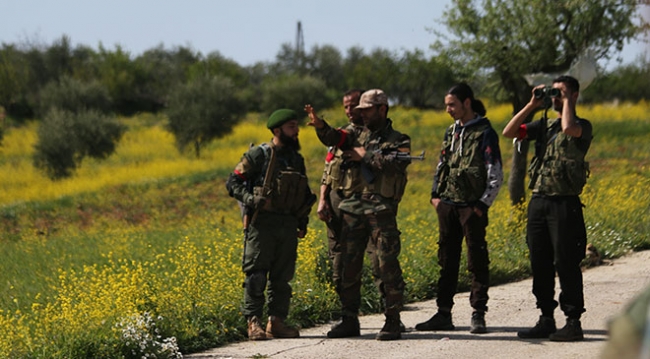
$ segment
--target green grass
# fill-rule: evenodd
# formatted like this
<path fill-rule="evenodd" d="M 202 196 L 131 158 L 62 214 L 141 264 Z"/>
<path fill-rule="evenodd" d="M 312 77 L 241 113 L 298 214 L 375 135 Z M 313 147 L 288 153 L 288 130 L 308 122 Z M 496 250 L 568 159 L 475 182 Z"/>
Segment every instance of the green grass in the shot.
<path fill-rule="evenodd" d="M 172 139 L 158 129 L 163 119 L 148 115 L 143 118 L 124 119 L 130 130 L 115 155 L 106 162 L 88 161 L 74 178 L 55 184 L 30 171 L 29 128 L 5 132 L 4 147 L 0 148 L 0 171 L 19 167 L 22 178 L 0 177 L 0 188 L 14 188 L 0 208 L 1 253 L 0 270 L 4 279 L 0 284 L 0 357 L 36 358 L 49 357 L 112 357 L 131 354 L 115 326 L 126 318 L 151 313 L 163 338 L 175 337 L 183 354 L 245 338 L 245 324 L 238 308 L 241 300 L 241 225 L 236 202 L 226 194 L 225 180 L 249 144 L 270 140 L 270 133 L 254 114 L 230 135 L 209 145 L 200 160 L 176 153 Z M 609 258 L 650 247 L 650 121 L 645 120 L 649 105 L 644 103 L 613 109 L 601 107 L 579 109 L 579 114 L 593 121 L 595 137 L 588 157 L 593 173 L 582 196 L 590 240 Z M 431 182 L 442 136 L 450 121 L 447 114 L 396 108 L 390 110 L 397 129 L 411 135 L 414 154 L 426 149 L 427 160 L 409 165 L 409 183 L 397 217 L 403 241 L 400 259 L 404 272 L 408 302 L 435 297 L 439 268 L 436 262 L 437 240 L 437 217 L 428 202 Z M 312 212 L 308 236 L 300 241 L 297 273 L 293 283 L 294 294 L 289 320 L 307 327 L 331 319 L 337 309 L 337 298 L 331 286 L 326 251 L 325 227 Z M 525 243 L 525 205 L 517 209 L 510 207 L 505 183 L 490 213 L 488 237 L 493 285 L 528 277 L 530 272 Z M 312 189 L 317 190 L 326 149 L 318 143 L 311 128 L 304 127 L 300 134 Z M 380 300 L 367 270 L 363 280 L 363 313 L 377 312 Z M 489 108 L 489 114 L 498 133 L 504 127 L 509 111 L 507 106 Z M 509 173 L 512 148 L 509 141 L 501 139 L 505 171 Z M 470 282 L 464 258 L 459 289 L 466 290 Z M 322 112 L 337 124 L 344 122 L 340 109 Z M 113 173 L 128 173 L 130 179 L 115 184 L 107 180 Z M 172 176 L 167 169 L 172 166 L 177 170 Z"/>

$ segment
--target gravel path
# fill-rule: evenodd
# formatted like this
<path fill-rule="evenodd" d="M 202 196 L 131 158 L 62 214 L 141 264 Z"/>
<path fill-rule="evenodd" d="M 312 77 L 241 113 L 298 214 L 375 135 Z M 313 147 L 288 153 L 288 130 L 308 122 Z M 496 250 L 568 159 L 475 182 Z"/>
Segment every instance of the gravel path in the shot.
<path fill-rule="evenodd" d="M 415 324 L 426 320 L 436 312 L 435 300 L 409 304 L 402 313 L 402 320 L 409 332 L 403 333 L 402 340 L 383 342 L 373 339 L 385 321 L 383 315 L 371 315 L 360 317 L 362 337 L 347 339 L 327 339 L 325 335 L 331 324 L 301 330 L 301 339 L 277 339 L 259 342 L 245 341 L 185 356 L 187 358 L 312 358 L 536 358 L 598 358 L 607 339 L 607 320 L 622 309 L 626 303 L 650 283 L 650 250 L 630 254 L 604 265 L 589 269 L 584 272 L 586 312 L 581 319 L 585 337 L 584 342 L 560 343 L 544 340 L 520 340 L 515 333 L 521 329 L 535 324 L 539 315 L 531 289 L 531 279 L 490 288 L 489 311 L 486 316 L 489 334 L 473 335 L 468 332 L 471 313 L 468 292 L 456 294 L 453 316 L 456 331 L 420 332 L 413 330 Z M 559 308 L 554 315 L 559 328 L 564 325 L 565 320 Z"/>

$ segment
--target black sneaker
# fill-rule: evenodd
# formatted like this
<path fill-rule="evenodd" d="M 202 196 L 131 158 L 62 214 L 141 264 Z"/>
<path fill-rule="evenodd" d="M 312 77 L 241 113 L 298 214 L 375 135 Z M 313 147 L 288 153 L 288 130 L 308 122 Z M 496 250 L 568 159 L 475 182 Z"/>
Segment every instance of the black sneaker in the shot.
<path fill-rule="evenodd" d="M 581 326 L 580 320 L 576 319 L 568 318 L 565 326 L 556 332 L 549 336 L 549 340 L 554 341 L 569 342 L 578 341 L 582 341 L 584 338 L 583 332 Z"/>
<path fill-rule="evenodd" d="M 360 325 L 359 321 L 357 317 L 343 316 L 341 321 L 334 325 L 331 329 L 327 334 L 327 338 L 337 338 L 356 337 L 360 336 Z"/>
<path fill-rule="evenodd" d="M 471 320 L 470 333 L 475 334 L 480 334 L 487 333 L 486 324 L 484 316 L 485 316 L 485 312 L 479 311 L 474 311 L 472 314 Z"/>
<path fill-rule="evenodd" d="M 519 338 L 528 339 L 544 339 L 549 338 L 550 335 L 556 332 L 556 326 L 554 318 L 542 316 L 540 316 L 539 320 L 533 328 L 516 332 Z"/>
<path fill-rule="evenodd" d="M 416 325 L 414 329 L 421 331 L 449 330 L 454 330 L 455 326 L 453 325 L 452 320 L 451 313 L 444 313 L 439 311 L 427 321 Z"/>

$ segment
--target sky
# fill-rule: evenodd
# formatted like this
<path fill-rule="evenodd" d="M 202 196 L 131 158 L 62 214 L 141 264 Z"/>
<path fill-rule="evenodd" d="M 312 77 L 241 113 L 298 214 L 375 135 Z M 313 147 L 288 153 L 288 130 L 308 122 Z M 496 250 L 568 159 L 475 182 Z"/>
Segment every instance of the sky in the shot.
<path fill-rule="evenodd" d="M 283 43 L 295 46 L 298 21 L 301 23 L 305 49 L 308 53 L 313 46 L 333 45 L 344 55 L 352 46 L 360 46 L 367 52 L 378 47 L 399 53 L 421 49 L 426 56 L 432 54 L 428 46 L 438 38 L 430 29 L 445 32 L 445 27 L 438 22 L 451 0 L 355 0 L 184 0 L 0 0 L 0 43 L 30 43 L 50 45 L 64 35 L 69 37 L 73 46 L 82 45 L 98 50 L 100 44 L 109 51 L 119 46 L 134 57 L 145 51 L 162 45 L 166 49 L 184 46 L 206 55 L 215 51 L 243 66 L 274 61 Z M 649 49 L 647 43 L 628 43 L 620 55 L 625 63 L 632 62 Z M 618 62 L 599 63 L 609 69 L 615 67 Z M 650 7 L 644 6 L 644 16 L 650 20 Z"/>

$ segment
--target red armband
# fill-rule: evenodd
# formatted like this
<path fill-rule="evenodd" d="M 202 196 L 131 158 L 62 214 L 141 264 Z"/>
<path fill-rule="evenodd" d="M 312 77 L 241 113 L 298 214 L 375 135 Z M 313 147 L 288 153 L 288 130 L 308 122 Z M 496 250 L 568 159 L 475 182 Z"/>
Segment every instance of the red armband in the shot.
<path fill-rule="evenodd" d="M 340 147 L 344 144 L 346 139 L 348 135 L 347 131 L 343 130 L 339 130 L 339 131 L 341 134 L 341 138 L 339 142 L 336 146 L 336 147 Z"/>
<path fill-rule="evenodd" d="M 519 128 L 519 130 L 517 138 L 520 140 L 521 140 L 527 137 L 527 127 L 525 124 L 521 124 Z"/>
<path fill-rule="evenodd" d="M 234 170 L 234 173 L 240 178 L 245 181 L 246 180 L 248 179 L 242 174 L 242 173 L 237 170 Z"/>

